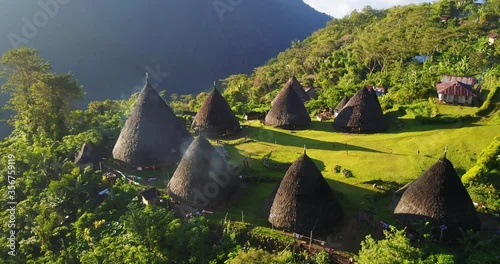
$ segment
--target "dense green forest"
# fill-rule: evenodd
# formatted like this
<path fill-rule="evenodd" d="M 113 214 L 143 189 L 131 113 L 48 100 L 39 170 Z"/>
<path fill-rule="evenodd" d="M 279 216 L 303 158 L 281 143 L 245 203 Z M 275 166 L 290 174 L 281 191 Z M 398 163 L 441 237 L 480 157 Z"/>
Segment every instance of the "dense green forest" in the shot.
<path fill-rule="evenodd" d="M 10 136 L 0 142 L 0 201 L 7 210 L 1 210 L 0 263 L 334 263 L 325 251 L 295 250 L 294 241 L 238 222 L 214 221 L 208 217 L 195 217 L 183 222 L 166 205 L 144 206 L 136 198 L 141 188 L 119 178 L 114 185 L 103 179 L 102 171 L 82 170 L 72 161 L 83 142 L 93 143 L 103 158 L 108 158 L 124 123 L 136 99 L 137 93 L 125 100 L 92 101 L 83 111 L 76 104 L 83 99 L 85 92 L 73 75 L 53 73 L 50 63 L 41 58 L 37 50 L 22 47 L 7 51 L 2 57 L 2 78 L 7 82 L 0 88 L 11 96 L 7 108 L 15 113 L 8 121 L 14 129 Z M 232 75 L 224 80 L 224 95 L 235 112 L 240 115 L 247 111 L 263 111 L 268 109 L 271 101 L 285 82 L 295 73 L 303 85 L 318 88 L 319 98 L 305 103 L 311 115 L 321 107 L 334 107 L 344 95 L 351 95 L 363 85 L 387 86 L 389 93 L 380 98 L 383 109 L 390 112 L 404 105 L 420 109 L 422 103 L 436 97 L 435 85 L 443 74 L 474 76 L 480 79 L 481 105 L 476 113 L 478 117 L 500 119 L 499 104 L 497 88 L 500 84 L 500 40 L 488 45 L 488 34 L 500 29 L 500 1 L 492 0 L 480 5 L 473 4 L 473 0 L 451 1 L 443 0 L 436 3 L 396 7 L 386 10 L 375 10 L 369 7 L 341 19 L 334 19 L 325 27 L 303 41 L 294 41 L 288 49 L 258 68 L 250 75 Z M 484 236 L 477 233 L 466 233 L 453 249 L 440 247 L 422 226 L 422 236 L 410 241 L 403 230 L 389 229 L 383 239 L 365 238 L 359 252 L 343 252 L 338 258 L 345 261 L 351 256 L 359 263 L 497 263 L 500 243 L 498 235 Z M 500 138 L 497 137 L 481 154 L 476 163 L 462 178 L 473 198 L 490 206 L 484 213 L 494 215 L 500 212 L 499 172 L 500 162 Z M 167 101 L 176 113 L 198 110 L 208 94 L 203 93 L 196 95 L 172 95 Z M 112 194 L 101 203 L 96 201 L 97 193 L 108 188 Z M 433 114 L 425 109 L 417 114 L 429 118 Z M 414 58 L 419 55 L 428 56 L 428 60 L 420 62 Z M 450 15 L 449 19 L 443 22 L 440 15 Z"/>

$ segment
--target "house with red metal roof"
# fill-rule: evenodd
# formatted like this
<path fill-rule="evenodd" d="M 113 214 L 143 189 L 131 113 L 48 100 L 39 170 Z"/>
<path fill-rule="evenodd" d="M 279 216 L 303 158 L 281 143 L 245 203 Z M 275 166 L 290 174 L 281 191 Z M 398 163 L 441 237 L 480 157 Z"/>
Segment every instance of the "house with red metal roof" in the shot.
<path fill-rule="evenodd" d="M 454 104 L 471 105 L 473 99 L 476 95 L 473 89 L 473 85 L 477 82 L 475 78 L 470 77 L 446 76 L 447 77 L 456 77 L 454 78 L 443 78 L 444 82 L 441 82 L 436 85 L 439 101 L 445 103 Z"/>

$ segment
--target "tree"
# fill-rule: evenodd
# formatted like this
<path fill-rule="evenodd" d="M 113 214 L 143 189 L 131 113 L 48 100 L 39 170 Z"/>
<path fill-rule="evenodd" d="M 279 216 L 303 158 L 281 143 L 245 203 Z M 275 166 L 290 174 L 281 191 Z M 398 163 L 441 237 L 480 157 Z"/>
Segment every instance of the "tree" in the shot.
<path fill-rule="evenodd" d="M 68 118 L 70 111 L 74 109 L 74 101 L 83 97 L 82 87 L 77 84 L 72 78 L 71 74 L 54 74 L 49 72 L 50 68 L 50 63 L 42 60 L 35 49 L 22 47 L 21 48 L 9 50 L 2 58 L 2 63 L 5 69 L 1 74 L 2 78 L 7 78 L 6 82 L 1 88 L 2 91 L 8 93 L 10 97 L 7 108 L 15 111 L 15 115 L 10 121 L 16 132 L 24 134 L 31 141 L 35 134 L 43 134 L 53 139 L 59 140 L 67 133 Z"/>
<path fill-rule="evenodd" d="M 40 58 L 37 50 L 23 47 L 16 49 L 12 49 L 3 55 L 1 62 L 4 68 L 0 75 L 1 78 L 7 79 L 6 83 L 0 87 L 3 92 L 8 93 L 10 97 L 7 107 L 7 109 L 15 110 L 16 114 L 11 122 L 17 129 L 27 134 L 34 133 L 36 129 L 30 122 L 33 114 L 29 107 L 34 104 L 35 99 L 32 90 L 32 86 L 42 79 L 50 70 L 50 64 Z"/>
<path fill-rule="evenodd" d="M 394 227 L 391 226 L 389 230 L 384 230 L 385 239 L 377 241 L 372 238 L 369 234 L 365 240 L 361 242 L 361 249 L 358 254 L 357 262 L 361 264 L 365 263 L 374 264 L 381 263 L 379 264 L 402 263 L 418 263 L 423 253 L 418 249 L 413 247 L 410 243 L 405 234 L 405 230 L 398 230 Z"/>
<path fill-rule="evenodd" d="M 40 129 L 51 138 L 59 140 L 68 133 L 68 121 L 70 112 L 76 108 L 74 102 L 82 98 L 83 96 L 82 87 L 78 85 L 76 81 L 70 79 L 73 77 L 69 74 L 55 75 L 57 74 L 47 74 L 39 81 L 32 86 L 32 93 L 34 98 L 32 106 L 33 110 L 37 111 L 35 116 L 33 116 L 34 122 L 39 129 Z"/>

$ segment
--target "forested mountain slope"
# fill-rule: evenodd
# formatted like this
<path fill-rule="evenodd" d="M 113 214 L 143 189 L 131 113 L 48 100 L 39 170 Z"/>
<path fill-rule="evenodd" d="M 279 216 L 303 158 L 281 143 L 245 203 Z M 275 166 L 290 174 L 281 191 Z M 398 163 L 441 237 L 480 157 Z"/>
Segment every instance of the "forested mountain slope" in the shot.
<path fill-rule="evenodd" d="M 484 4 L 474 4 L 472 0 L 456 1 L 447 1 L 395 7 L 387 10 L 375 10 L 367 6 L 360 12 L 355 11 L 343 19 L 333 19 L 327 26 L 301 42 L 294 42 L 291 47 L 255 70 L 251 75 L 232 75 L 225 80 L 226 88 L 225 94 L 233 104 L 236 110 L 245 111 L 268 104 L 291 75 L 295 74 L 304 86 L 313 86 L 321 89 L 319 101 L 311 102 L 313 104 L 334 107 L 344 95 L 352 95 L 361 85 L 374 85 L 389 88 L 389 96 L 384 97 L 382 105 L 401 104 L 408 103 L 431 96 L 435 96 L 435 85 L 443 74 L 471 76 L 475 76 L 481 81 L 490 76 L 499 74 L 500 47 L 499 40 L 489 46 L 488 34 L 499 33 L 500 1 L 488 1 Z M 424 63 L 420 58 L 428 58 Z"/>

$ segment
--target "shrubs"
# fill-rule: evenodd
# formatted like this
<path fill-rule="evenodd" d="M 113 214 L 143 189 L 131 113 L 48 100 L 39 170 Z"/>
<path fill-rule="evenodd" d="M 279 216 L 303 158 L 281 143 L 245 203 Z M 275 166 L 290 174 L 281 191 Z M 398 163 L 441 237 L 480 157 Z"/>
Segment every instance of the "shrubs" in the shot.
<path fill-rule="evenodd" d="M 225 228 L 225 232 L 234 233 L 236 240 L 240 243 L 244 243 L 248 241 L 253 245 L 258 245 L 265 248 L 269 250 L 283 250 L 288 246 L 294 243 L 294 238 L 284 235 L 277 231 L 273 231 L 272 229 L 264 227 L 256 226 L 240 222 L 231 222 L 226 223 Z"/>
<path fill-rule="evenodd" d="M 481 212 L 488 213 L 500 213 L 500 191 L 492 185 L 480 184 L 474 184 L 468 187 L 468 191 L 471 197 L 474 202 L 478 203 L 477 210 Z"/>
<path fill-rule="evenodd" d="M 485 206 L 486 207 L 481 206 L 477 209 L 481 211 L 497 213 L 500 212 L 500 192 L 498 188 L 500 187 L 500 137 L 496 137 L 492 143 L 481 153 L 476 165 L 467 171 L 462 177 L 462 181 L 467 187 L 469 193 L 474 202 Z"/>
<path fill-rule="evenodd" d="M 498 175 L 498 168 L 500 168 L 500 160 L 497 158 L 500 154 L 500 137 L 496 137 L 493 142 L 488 145 L 484 151 L 483 151 L 478 159 L 477 164 L 464 174 L 461 181 L 465 184 L 482 183 L 488 182 L 496 180 L 489 176 L 495 173 L 495 169 Z M 500 181 L 495 184 L 500 184 Z"/>
<path fill-rule="evenodd" d="M 383 230 L 385 238 L 380 240 L 373 239 L 371 235 L 368 235 L 365 240 L 361 242 L 361 248 L 356 259 L 356 263 L 367 263 L 372 264 L 381 263 L 427 263 L 431 264 L 438 263 L 455 263 L 455 257 L 447 252 L 438 249 L 429 244 L 420 245 L 420 247 L 415 247 L 410 241 L 406 234 L 405 230 L 398 230 L 394 227 L 390 225 L 389 230 Z"/>
<path fill-rule="evenodd" d="M 480 108 L 477 110 L 476 115 L 478 116 L 482 116 L 487 115 L 491 107 L 490 108 L 493 99 L 498 92 L 498 86 L 500 86 L 500 81 L 495 77 L 490 75 L 487 79 L 486 77 L 484 82 L 483 87 L 489 89 L 489 92 L 486 99 Z"/>

